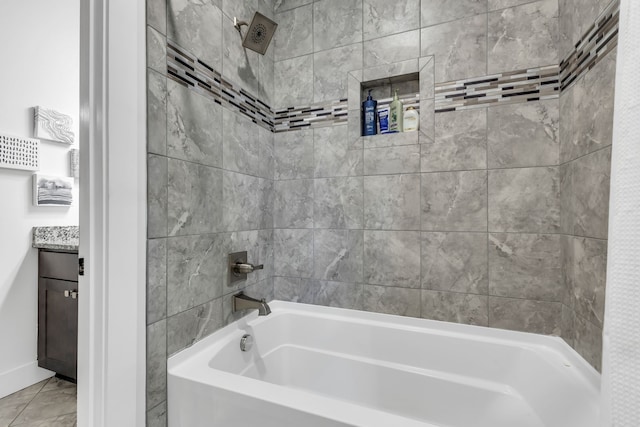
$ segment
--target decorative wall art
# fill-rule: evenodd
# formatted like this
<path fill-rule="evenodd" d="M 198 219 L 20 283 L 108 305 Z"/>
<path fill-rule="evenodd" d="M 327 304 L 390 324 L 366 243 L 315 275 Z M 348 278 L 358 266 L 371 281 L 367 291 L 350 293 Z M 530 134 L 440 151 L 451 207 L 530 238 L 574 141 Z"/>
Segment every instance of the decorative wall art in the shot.
<path fill-rule="evenodd" d="M 35 139 L 18 137 L 4 134 L 0 134 L 0 168 L 15 169 L 33 171 L 39 170 L 39 166 L 40 154 L 39 150 L 40 146 L 40 141 Z"/>
<path fill-rule="evenodd" d="M 79 177 L 79 153 L 78 149 L 71 149 L 69 152 L 70 172 L 70 176 L 74 178 L 74 179 L 78 179 Z"/>
<path fill-rule="evenodd" d="M 71 116 L 59 112 L 51 109 L 47 109 L 37 105 L 34 109 L 34 137 L 67 144 L 74 144 L 74 133 L 72 132 L 73 120 Z"/>
<path fill-rule="evenodd" d="M 33 182 L 34 206 L 73 206 L 73 195 L 74 179 L 69 177 L 54 176 L 38 174 L 33 174 Z"/>

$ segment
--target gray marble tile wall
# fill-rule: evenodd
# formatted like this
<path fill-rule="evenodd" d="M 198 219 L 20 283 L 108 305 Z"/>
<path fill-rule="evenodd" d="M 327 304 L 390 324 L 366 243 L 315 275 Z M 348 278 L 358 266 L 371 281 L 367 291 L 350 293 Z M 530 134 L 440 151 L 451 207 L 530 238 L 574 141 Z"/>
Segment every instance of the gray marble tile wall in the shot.
<path fill-rule="evenodd" d="M 237 318 L 232 311 L 232 295 L 242 288 L 255 297 L 273 298 L 273 247 L 274 197 L 282 188 L 274 186 L 274 140 L 271 132 L 251 122 L 247 117 L 229 109 L 167 77 L 166 48 L 168 40 L 215 67 L 226 78 L 267 103 L 273 99 L 274 75 L 274 50 L 272 45 L 264 56 L 243 49 L 239 35 L 233 26 L 233 16 L 249 21 L 256 10 L 272 18 L 274 2 L 262 0 L 225 0 L 205 1 L 147 0 L 148 177 L 147 330 L 147 426 L 166 426 L 166 358 Z M 227 254 L 247 249 L 250 263 L 264 263 L 265 269 L 234 286 L 228 286 Z M 305 193 L 290 187 L 291 195 L 301 207 Z"/>
<path fill-rule="evenodd" d="M 313 30 L 304 32 L 304 38 L 294 31 L 280 30 L 275 41 L 276 78 L 275 108 L 348 97 L 350 114 L 359 109 L 360 95 L 350 79 L 364 81 L 417 71 L 415 61 L 420 57 L 421 131 L 416 133 L 358 138 L 359 126 L 355 119 L 348 125 L 275 135 L 276 188 L 288 194 L 276 195 L 275 210 L 283 212 L 274 229 L 275 297 L 317 304 L 353 307 L 381 312 L 560 335 L 563 331 L 561 308 L 566 298 L 562 258 L 560 181 L 559 100 L 555 99 L 496 107 L 433 114 L 434 83 L 526 68 L 558 64 L 558 0 L 518 2 L 464 1 L 454 7 L 439 0 L 402 0 L 392 4 L 383 0 L 315 0 L 276 7 L 276 20 L 294 28 L 300 19 Z M 278 81 L 293 89 L 278 94 Z M 342 59 L 345 48 L 352 52 L 348 61 Z"/>
<path fill-rule="evenodd" d="M 564 271 L 567 290 L 564 315 L 567 334 L 564 338 L 598 370 L 601 365 L 602 331 L 604 314 L 607 250 L 609 188 L 613 123 L 615 73 L 617 56 L 614 50 L 560 95 L 560 161 L 561 215 L 560 226 L 564 263 Z M 610 2 L 601 0 L 560 0 L 560 46 L 563 56 L 567 54 L 604 10 L 610 8 Z"/>

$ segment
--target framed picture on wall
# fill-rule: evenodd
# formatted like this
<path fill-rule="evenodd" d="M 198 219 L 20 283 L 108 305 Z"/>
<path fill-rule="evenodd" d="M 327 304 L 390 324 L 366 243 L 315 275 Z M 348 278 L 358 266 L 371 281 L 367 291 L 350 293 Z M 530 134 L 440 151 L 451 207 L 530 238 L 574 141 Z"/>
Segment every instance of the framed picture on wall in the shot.
<path fill-rule="evenodd" d="M 40 174 L 33 174 L 33 200 L 34 206 L 72 206 L 74 201 L 73 198 L 74 178 L 70 177 L 53 176 Z"/>

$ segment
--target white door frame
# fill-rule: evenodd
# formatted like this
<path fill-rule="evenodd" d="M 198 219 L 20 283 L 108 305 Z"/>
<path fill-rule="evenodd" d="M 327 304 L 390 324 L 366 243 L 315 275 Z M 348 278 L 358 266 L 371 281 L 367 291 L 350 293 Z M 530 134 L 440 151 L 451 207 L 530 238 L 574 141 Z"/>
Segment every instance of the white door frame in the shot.
<path fill-rule="evenodd" d="M 85 275 L 80 277 L 78 356 L 78 427 L 145 426 L 145 365 L 146 343 L 145 310 L 146 250 L 146 105 L 145 0 L 81 0 L 80 93 L 80 257 L 85 259 Z"/>

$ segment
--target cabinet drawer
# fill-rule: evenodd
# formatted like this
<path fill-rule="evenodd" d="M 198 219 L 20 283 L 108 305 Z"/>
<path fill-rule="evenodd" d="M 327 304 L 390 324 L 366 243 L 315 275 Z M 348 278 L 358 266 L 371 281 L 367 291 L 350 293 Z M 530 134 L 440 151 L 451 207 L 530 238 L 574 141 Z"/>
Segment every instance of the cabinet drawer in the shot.
<path fill-rule="evenodd" d="M 41 250 L 39 253 L 39 276 L 44 277 L 70 281 L 78 281 L 78 254 L 73 253 L 51 252 Z"/>

